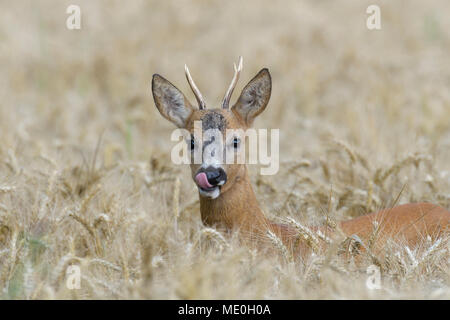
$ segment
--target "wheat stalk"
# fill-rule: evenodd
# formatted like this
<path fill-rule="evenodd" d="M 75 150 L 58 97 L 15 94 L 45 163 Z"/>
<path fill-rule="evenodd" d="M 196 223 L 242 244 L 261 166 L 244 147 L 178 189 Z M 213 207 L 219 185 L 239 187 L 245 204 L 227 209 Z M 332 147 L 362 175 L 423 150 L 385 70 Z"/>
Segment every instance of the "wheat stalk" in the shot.
<path fill-rule="evenodd" d="M 215 229 L 206 227 L 202 229 L 201 233 L 206 236 L 210 238 L 214 238 L 217 240 L 226 247 L 229 247 L 229 245 L 225 238 L 224 238 L 222 234 Z"/>
<path fill-rule="evenodd" d="M 109 268 L 113 270 L 118 272 L 122 272 L 122 268 L 121 267 L 106 260 L 97 258 L 93 258 L 95 259 L 90 259 L 88 262 L 88 264 L 100 264 Z"/>
<path fill-rule="evenodd" d="M 98 255 L 102 255 L 103 251 L 103 248 L 102 248 L 100 239 L 97 232 L 95 230 L 90 224 L 90 223 L 80 216 L 73 213 L 69 213 L 69 216 L 82 225 L 88 232 L 94 240 L 94 244 L 95 250 Z"/>
<path fill-rule="evenodd" d="M 437 250 L 439 246 L 442 242 L 442 238 L 439 238 L 423 253 L 420 259 L 420 263 L 424 262 L 427 258 L 431 256 Z"/>
<path fill-rule="evenodd" d="M 0 186 L 0 193 L 8 193 L 13 191 L 17 188 L 14 186 Z"/>
<path fill-rule="evenodd" d="M 35 287 L 35 283 L 33 277 L 34 269 L 33 271 L 33 266 L 30 260 L 31 259 L 26 258 L 24 264 L 24 271 L 23 276 L 24 290 L 25 296 L 28 301 L 31 297 Z"/>
<path fill-rule="evenodd" d="M 409 155 L 399 161 L 396 162 L 390 167 L 386 170 L 381 169 L 381 168 L 376 171 L 375 176 L 373 180 L 376 184 L 381 186 L 389 176 L 395 174 L 403 168 L 413 163 L 417 167 L 420 162 L 426 161 L 430 161 L 431 157 L 426 155 L 416 154 L 412 154 L 414 155 Z"/>
<path fill-rule="evenodd" d="M 317 236 L 307 227 L 302 225 L 297 221 L 294 219 L 290 217 L 288 217 L 286 221 L 296 229 L 298 233 L 315 252 L 317 252 L 319 248 L 320 244 L 320 242 Z"/>
<path fill-rule="evenodd" d="M 271 241 L 279 250 L 287 261 L 290 262 L 294 259 L 293 258 L 284 244 L 281 240 L 276 234 L 269 230 L 267 230 L 267 236 Z"/>
<path fill-rule="evenodd" d="M 176 177 L 175 180 L 174 184 L 174 188 L 172 202 L 172 207 L 174 219 L 174 226 L 175 236 L 179 235 L 178 234 L 178 220 L 180 211 L 179 207 L 180 189 L 180 181 L 179 177 Z"/>
<path fill-rule="evenodd" d="M 17 257 L 17 250 L 18 252 L 17 245 L 18 231 L 15 227 L 10 241 L 10 246 L 9 250 L 10 254 L 8 261 L 5 263 L 3 271 L 3 275 L 0 282 L 1 284 L 4 280 L 9 281 L 13 273 L 14 267 L 16 263 Z"/>
<path fill-rule="evenodd" d="M 342 148 L 348 155 L 352 163 L 355 163 L 357 159 L 355 153 L 349 145 L 343 141 L 335 139 L 333 142 Z"/>
<path fill-rule="evenodd" d="M 214 239 L 222 246 L 229 248 L 230 246 L 229 244 L 220 232 L 213 228 L 205 227 L 200 232 L 197 238 L 193 244 L 193 247 L 196 247 L 200 241 L 202 237 L 203 236 L 210 239 Z"/>
<path fill-rule="evenodd" d="M 180 189 L 180 179 L 179 177 L 175 178 L 173 196 L 172 202 L 173 204 L 173 215 L 176 222 L 179 217 L 179 207 Z"/>
<path fill-rule="evenodd" d="M 94 188 L 92 188 L 89 192 L 84 198 L 82 202 L 80 207 L 79 212 L 83 214 L 87 211 L 87 208 L 90 202 L 95 195 L 99 192 L 101 188 L 101 184 L 97 184 Z"/>
<path fill-rule="evenodd" d="M 419 261 L 416 259 L 415 255 L 408 246 L 405 246 L 405 250 L 408 256 L 411 261 L 411 267 L 413 270 L 419 265 Z"/>
<path fill-rule="evenodd" d="M 378 236 L 380 229 L 381 223 L 377 222 L 379 221 L 374 220 L 373 222 L 372 220 L 373 228 L 371 234 L 368 241 L 368 247 L 371 251 L 373 247 Z"/>

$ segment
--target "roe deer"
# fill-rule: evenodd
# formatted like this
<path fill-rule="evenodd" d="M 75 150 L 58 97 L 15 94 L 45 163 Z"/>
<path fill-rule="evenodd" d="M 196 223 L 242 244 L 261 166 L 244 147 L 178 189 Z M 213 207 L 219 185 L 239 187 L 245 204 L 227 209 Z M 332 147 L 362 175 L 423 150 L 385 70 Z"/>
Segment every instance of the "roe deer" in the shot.
<path fill-rule="evenodd" d="M 260 242 L 268 235 L 277 237 L 296 255 L 303 255 L 310 251 L 311 243 L 308 244 L 308 236 L 302 238 L 296 228 L 290 225 L 273 223 L 267 219 L 258 204 L 250 182 L 245 163 L 224 163 L 214 150 L 226 152 L 232 150 L 238 154 L 246 151 L 240 148 L 240 135 L 229 137 L 224 135 L 223 142 L 206 137 L 201 141 L 197 141 L 194 132 L 194 122 L 201 121 L 203 131 L 213 128 L 222 132 L 228 129 L 241 129 L 245 130 L 251 126 L 254 120 L 267 106 L 271 93 L 271 77 L 267 68 L 262 69 L 245 87 L 234 106 L 229 108 L 230 99 L 242 69 L 242 56 L 223 100 L 221 108 L 207 110 L 205 102 L 199 90 L 192 79 L 187 66 L 185 66 L 186 78 L 195 95 L 199 108 L 194 108 L 181 91 L 159 74 L 153 74 L 152 85 L 153 97 L 157 108 L 162 116 L 177 126 L 190 132 L 191 136 L 187 142 L 192 151 L 201 146 L 201 163 L 191 163 L 192 177 L 198 187 L 202 222 L 206 225 L 229 231 L 239 230 L 240 234 L 253 241 Z M 326 233 L 328 237 L 339 232 L 347 236 L 358 236 L 362 243 L 373 241 L 374 225 L 377 233 L 375 249 L 382 249 L 388 239 L 405 241 L 408 245 L 414 245 L 427 236 L 435 238 L 448 233 L 450 221 L 450 212 L 440 206 L 427 203 L 411 203 L 372 213 L 347 221 L 339 222 L 335 228 L 325 227 L 311 227 L 312 232 Z M 328 242 L 320 240 L 316 245 L 323 248 Z"/>

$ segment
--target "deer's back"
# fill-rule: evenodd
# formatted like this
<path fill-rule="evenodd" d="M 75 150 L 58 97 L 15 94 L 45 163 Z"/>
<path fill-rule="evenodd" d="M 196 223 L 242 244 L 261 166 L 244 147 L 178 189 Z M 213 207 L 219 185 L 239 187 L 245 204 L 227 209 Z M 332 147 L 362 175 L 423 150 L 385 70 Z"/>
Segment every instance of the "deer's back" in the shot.
<path fill-rule="evenodd" d="M 362 240 L 367 240 L 371 237 L 375 239 L 378 248 L 384 245 L 387 239 L 391 239 L 397 241 L 403 241 L 411 247 L 429 236 L 434 239 L 450 231 L 450 212 L 440 206 L 428 203 L 410 203 L 372 213 L 344 222 L 340 224 L 342 230 L 348 235 L 357 234 Z M 374 222 L 378 223 L 378 230 L 376 230 Z"/>

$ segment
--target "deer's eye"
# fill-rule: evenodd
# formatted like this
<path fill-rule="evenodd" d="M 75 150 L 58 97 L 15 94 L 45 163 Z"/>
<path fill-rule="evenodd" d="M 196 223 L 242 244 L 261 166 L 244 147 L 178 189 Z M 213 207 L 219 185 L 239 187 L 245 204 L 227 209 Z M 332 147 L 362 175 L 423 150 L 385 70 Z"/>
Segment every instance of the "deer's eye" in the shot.
<path fill-rule="evenodd" d="M 236 150 L 238 148 L 240 141 L 238 138 L 234 138 L 233 141 L 233 146 Z"/>

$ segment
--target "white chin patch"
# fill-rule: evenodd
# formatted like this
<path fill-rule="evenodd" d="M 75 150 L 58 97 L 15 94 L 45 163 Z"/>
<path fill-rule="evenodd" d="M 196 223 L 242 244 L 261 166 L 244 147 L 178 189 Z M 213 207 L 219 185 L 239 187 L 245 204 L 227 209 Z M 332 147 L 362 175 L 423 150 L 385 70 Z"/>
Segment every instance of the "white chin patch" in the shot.
<path fill-rule="evenodd" d="M 219 187 L 215 187 L 214 189 L 209 191 L 199 188 L 198 188 L 200 195 L 204 197 L 208 197 L 212 199 L 213 199 L 217 198 L 220 194 L 220 189 Z"/>

